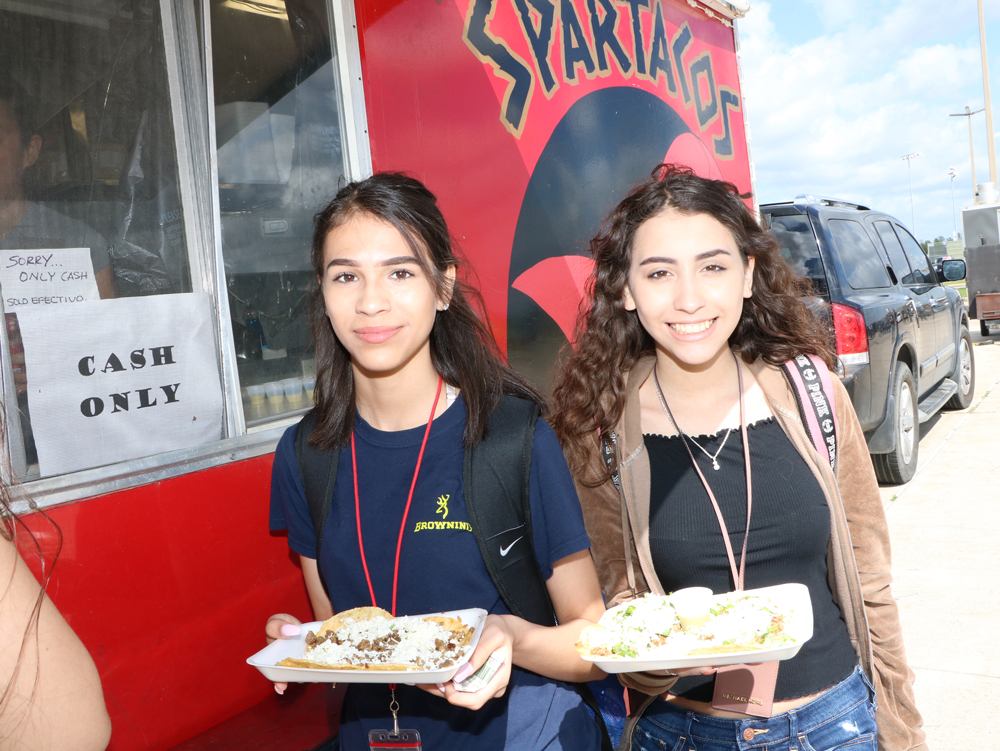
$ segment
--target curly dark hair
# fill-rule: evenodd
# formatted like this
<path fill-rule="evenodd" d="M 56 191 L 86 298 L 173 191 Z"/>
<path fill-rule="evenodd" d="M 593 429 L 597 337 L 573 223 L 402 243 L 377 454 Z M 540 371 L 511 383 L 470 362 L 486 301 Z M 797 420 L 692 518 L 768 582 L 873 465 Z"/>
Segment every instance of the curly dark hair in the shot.
<path fill-rule="evenodd" d="M 450 290 L 448 310 L 438 312 L 429 338 L 433 366 L 446 382 L 461 389 L 468 411 L 463 443 L 469 448 L 483 439 L 488 417 L 495 411 L 504 395 L 513 395 L 535 402 L 545 408 L 545 399 L 527 379 L 513 371 L 504 361 L 483 313 L 484 308 L 479 292 L 465 282 L 459 272 Z M 318 279 L 323 278 L 324 246 L 328 233 L 361 214 L 394 226 L 410 246 L 440 298 L 449 294 L 446 270 L 453 265 L 461 273 L 461 264 L 455 253 L 451 236 L 434 194 L 419 181 L 402 173 L 378 173 L 364 180 L 352 182 L 340 189 L 331 203 L 317 215 L 312 247 L 312 263 Z M 354 426 L 355 394 L 351 356 L 336 336 L 327 317 L 321 288 L 315 289 L 311 302 L 311 326 L 316 348 L 316 428 L 309 440 L 324 450 L 346 446 Z"/>
<path fill-rule="evenodd" d="M 636 311 L 627 311 L 623 303 L 636 232 L 645 221 L 670 209 L 687 215 L 708 214 L 732 231 L 744 264 L 754 257 L 753 296 L 745 300 L 742 315 L 728 342 L 736 354 L 747 363 L 760 359 L 778 366 L 799 354 L 816 354 L 832 368 L 834 361 L 827 330 L 802 300 L 810 284 L 795 274 L 782 257 L 776 239 L 761 227 L 734 184 L 699 177 L 686 167 L 662 164 L 655 168 L 648 179 L 634 188 L 611 212 L 589 245 L 596 266 L 588 282 L 591 303 L 578 320 L 574 347 L 565 358 L 554 387 L 552 425 L 565 449 L 572 472 L 589 484 L 605 482 L 612 470 L 585 478 L 587 462 L 599 427 L 604 434 L 613 430 L 624 410 L 627 375 L 642 355 L 655 351 L 655 342 L 639 321 Z"/>

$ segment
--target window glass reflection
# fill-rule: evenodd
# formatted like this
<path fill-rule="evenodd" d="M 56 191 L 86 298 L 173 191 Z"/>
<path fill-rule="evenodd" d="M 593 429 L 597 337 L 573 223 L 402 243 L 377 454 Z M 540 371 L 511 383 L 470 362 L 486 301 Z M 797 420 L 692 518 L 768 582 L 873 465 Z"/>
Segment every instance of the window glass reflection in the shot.
<path fill-rule="evenodd" d="M 23 340 L 18 315 L 44 308 L 57 316 L 62 303 L 191 291 L 183 212 L 177 186 L 177 163 L 159 5 L 155 0 L 37 0 L 0 4 L 0 188 L 0 249 L 6 265 L 25 264 L 20 279 L 5 275 L 4 310 L 25 454 L 14 462 L 25 478 L 39 475 L 29 412 L 31 373 L 25 366 L 24 347 L 44 345 Z M 32 277 L 46 257 L 49 271 L 58 264 L 59 275 Z M 33 286 L 15 287 L 18 280 L 47 282 L 49 287 Z"/>
<path fill-rule="evenodd" d="M 314 372 L 308 323 L 308 299 L 315 282 L 309 259 L 314 215 L 335 195 L 344 172 L 339 97 L 327 6 L 320 0 L 213 0 L 211 7 L 213 65 L 219 186 L 225 271 L 247 424 L 251 425 L 309 406 Z"/>

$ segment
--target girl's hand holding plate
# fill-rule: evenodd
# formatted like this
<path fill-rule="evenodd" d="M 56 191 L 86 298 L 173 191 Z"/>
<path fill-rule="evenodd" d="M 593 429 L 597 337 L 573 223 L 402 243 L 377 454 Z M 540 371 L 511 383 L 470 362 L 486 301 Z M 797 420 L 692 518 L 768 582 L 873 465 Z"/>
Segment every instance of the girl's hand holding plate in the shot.
<path fill-rule="evenodd" d="M 512 659 L 513 634 L 509 627 L 500 616 L 488 615 L 483 626 L 483 631 L 475 651 L 467 662 L 461 666 L 451 681 L 445 684 L 424 684 L 419 687 L 431 693 L 443 697 L 451 704 L 475 710 L 481 708 L 489 699 L 502 697 L 506 691 L 510 678 Z M 471 693 L 457 690 L 454 685 L 465 680 L 489 660 L 492 654 L 497 659 L 502 659 L 502 663 L 493 676 L 482 689 Z"/>

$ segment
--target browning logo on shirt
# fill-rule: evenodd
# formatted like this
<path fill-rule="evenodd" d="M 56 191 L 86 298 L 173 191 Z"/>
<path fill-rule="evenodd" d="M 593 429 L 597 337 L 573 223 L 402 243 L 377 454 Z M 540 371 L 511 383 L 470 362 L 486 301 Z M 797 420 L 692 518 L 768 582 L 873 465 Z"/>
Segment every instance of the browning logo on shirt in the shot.
<path fill-rule="evenodd" d="M 450 522 L 442 521 L 431 521 L 427 522 L 417 522 L 414 531 L 415 532 L 430 530 L 452 530 L 456 529 L 471 532 L 473 531 L 470 523 L 463 521 L 454 521 Z"/>
<path fill-rule="evenodd" d="M 450 499 L 450 494 L 444 494 L 437 497 L 437 508 L 435 513 L 441 515 L 441 521 L 431 521 L 417 522 L 413 532 L 418 532 L 432 530 L 460 530 L 469 532 L 473 531 L 470 523 L 466 521 L 446 521 L 449 514 L 448 503 Z"/>

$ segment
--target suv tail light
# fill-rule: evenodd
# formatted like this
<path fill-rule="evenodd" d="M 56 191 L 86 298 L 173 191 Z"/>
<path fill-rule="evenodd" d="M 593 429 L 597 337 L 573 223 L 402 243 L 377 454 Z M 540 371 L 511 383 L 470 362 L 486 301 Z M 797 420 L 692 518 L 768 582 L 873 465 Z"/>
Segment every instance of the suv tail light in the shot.
<path fill-rule="evenodd" d="M 865 364 L 869 362 L 868 343 L 865 320 L 861 312 L 853 308 L 833 302 L 832 309 L 837 354 L 844 366 Z"/>

